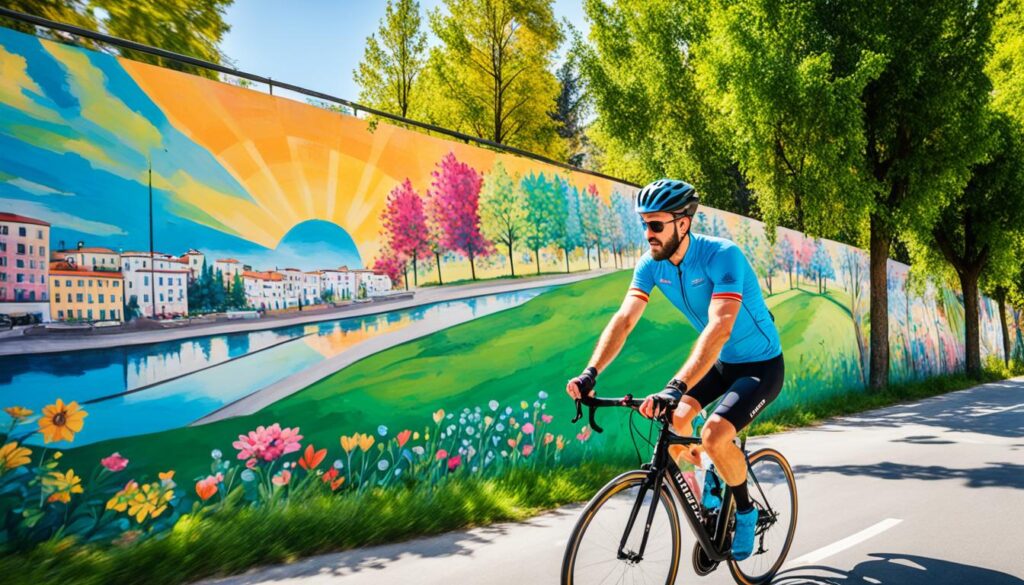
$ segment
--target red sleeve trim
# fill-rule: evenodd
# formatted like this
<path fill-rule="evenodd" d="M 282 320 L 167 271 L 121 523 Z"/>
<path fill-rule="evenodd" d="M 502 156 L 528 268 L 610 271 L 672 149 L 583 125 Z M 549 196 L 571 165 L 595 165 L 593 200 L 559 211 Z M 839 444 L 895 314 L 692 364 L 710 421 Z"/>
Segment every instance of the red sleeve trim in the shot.
<path fill-rule="evenodd" d="M 712 299 L 721 299 L 734 300 L 742 303 L 742 294 L 738 293 L 724 292 L 720 292 L 712 294 Z"/>
<path fill-rule="evenodd" d="M 642 290 L 634 287 L 629 289 L 627 296 L 632 296 L 640 299 L 645 302 L 649 302 L 649 294 Z"/>

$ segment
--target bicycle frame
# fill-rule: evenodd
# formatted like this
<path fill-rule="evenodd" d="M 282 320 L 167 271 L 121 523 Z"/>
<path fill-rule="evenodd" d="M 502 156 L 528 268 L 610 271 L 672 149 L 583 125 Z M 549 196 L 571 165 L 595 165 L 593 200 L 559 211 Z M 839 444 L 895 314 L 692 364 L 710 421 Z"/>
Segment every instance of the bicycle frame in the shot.
<path fill-rule="evenodd" d="M 656 448 L 651 461 L 645 467 L 652 471 L 638 493 L 618 550 L 618 558 L 637 562 L 642 560 L 658 501 L 658 494 L 667 476 L 669 487 L 678 502 L 683 505 L 684 514 L 693 532 L 709 559 L 720 563 L 730 558 L 730 552 L 726 546 L 727 525 L 732 504 L 731 490 L 725 490 L 722 511 L 717 516 L 713 532 L 709 534 L 704 523 L 704 513 L 695 495 L 683 477 L 682 471 L 669 455 L 668 450 L 670 446 L 689 446 L 702 444 L 701 438 L 676 435 L 670 428 L 667 422 L 663 422 Z M 644 527 L 644 533 L 639 550 L 635 552 L 625 552 L 625 546 L 641 510 L 647 490 L 654 494 Z"/>

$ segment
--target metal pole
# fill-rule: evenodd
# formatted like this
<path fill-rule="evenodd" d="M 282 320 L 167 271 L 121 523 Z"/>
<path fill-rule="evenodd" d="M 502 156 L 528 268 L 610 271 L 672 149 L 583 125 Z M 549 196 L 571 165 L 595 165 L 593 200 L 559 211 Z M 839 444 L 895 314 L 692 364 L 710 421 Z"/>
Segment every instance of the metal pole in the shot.
<path fill-rule="evenodd" d="M 151 290 L 151 300 L 152 306 L 151 317 L 155 319 L 156 315 L 155 274 L 154 232 L 153 223 L 153 202 L 152 179 L 152 165 L 151 154 L 148 158 L 148 180 L 149 202 L 149 245 L 151 268 L 150 272 Z"/>

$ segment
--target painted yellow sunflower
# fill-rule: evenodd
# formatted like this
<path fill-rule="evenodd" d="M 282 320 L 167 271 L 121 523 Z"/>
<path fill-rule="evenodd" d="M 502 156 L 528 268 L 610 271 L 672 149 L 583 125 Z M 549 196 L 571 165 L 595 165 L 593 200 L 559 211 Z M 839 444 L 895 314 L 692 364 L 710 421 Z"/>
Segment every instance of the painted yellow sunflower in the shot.
<path fill-rule="evenodd" d="M 31 450 L 27 448 L 19 446 L 18 442 L 11 442 L 0 447 L 0 469 L 5 470 L 13 469 L 30 463 Z"/>
<path fill-rule="evenodd" d="M 136 519 L 138 523 L 144 522 L 147 517 L 155 518 L 161 514 L 166 510 L 168 502 L 173 498 L 173 490 L 166 490 L 162 489 L 159 483 L 144 484 L 140 490 L 136 492 L 128 505 L 128 514 Z"/>
<path fill-rule="evenodd" d="M 88 414 L 80 408 L 76 401 L 65 405 L 61 399 L 57 399 L 55 403 L 44 407 L 42 416 L 38 422 L 40 431 L 44 437 L 44 442 L 48 443 L 61 440 L 73 441 L 75 434 L 81 431 L 83 424 L 83 420 Z"/>
<path fill-rule="evenodd" d="M 137 482 L 131 480 L 106 503 L 106 509 L 118 512 L 126 512 L 129 502 L 133 499 L 139 488 Z"/>

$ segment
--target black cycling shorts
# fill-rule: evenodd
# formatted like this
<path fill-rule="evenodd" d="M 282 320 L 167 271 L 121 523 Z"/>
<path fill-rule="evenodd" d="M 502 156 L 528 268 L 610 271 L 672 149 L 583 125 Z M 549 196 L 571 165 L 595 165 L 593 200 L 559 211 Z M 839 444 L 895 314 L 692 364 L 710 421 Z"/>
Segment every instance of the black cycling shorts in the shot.
<path fill-rule="evenodd" d="M 686 395 L 692 397 L 704 408 L 718 398 L 723 398 L 713 412 L 721 416 L 733 424 L 737 431 L 745 427 L 769 404 L 779 395 L 784 379 L 784 360 L 781 352 L 777 357 L 764 361 L 740 363 L 726 363 L 718 360 L 701 381 L 687 391 Z"/>

